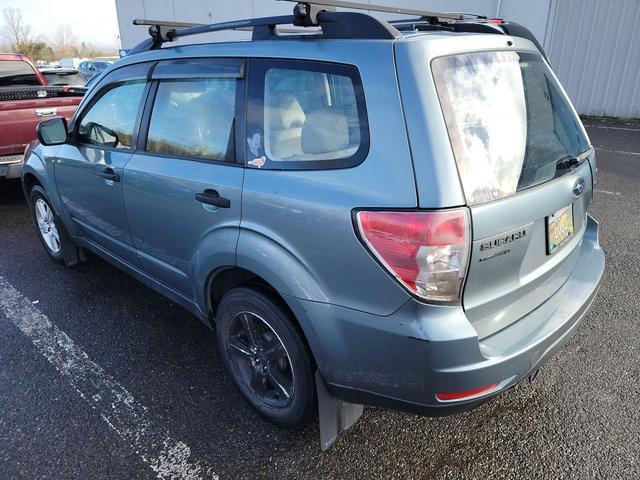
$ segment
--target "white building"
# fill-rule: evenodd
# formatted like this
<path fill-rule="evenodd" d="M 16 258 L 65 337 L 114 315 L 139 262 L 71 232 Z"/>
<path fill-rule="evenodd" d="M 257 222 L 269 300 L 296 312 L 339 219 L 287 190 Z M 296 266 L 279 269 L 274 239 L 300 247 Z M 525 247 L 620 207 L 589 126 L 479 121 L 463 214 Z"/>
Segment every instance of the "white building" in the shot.
<path fill-rule="evenodd" d="M 365 3 L 372 3 L 426 10 L 447 11 L 463 11 L 511 20 L 522 24 L 531 30 L 545 48 L 556 71 L 579 112 L 586 114 L 625 117 L 640 117 L 640 0 L 447 0 L 356 0 Z M 147 27 L 131 25 L 134 18 L 202 23 L 211 23 L 244 18 L 290 14 L 294 4 L 275 0 L 116 0 L 119 26 L 123 49 L 128 49 L 147 37 Z M 198 39 L 190 37 L 189 42 L 222 39 L 249 38 L 245 32 L 225 32 Z"/>

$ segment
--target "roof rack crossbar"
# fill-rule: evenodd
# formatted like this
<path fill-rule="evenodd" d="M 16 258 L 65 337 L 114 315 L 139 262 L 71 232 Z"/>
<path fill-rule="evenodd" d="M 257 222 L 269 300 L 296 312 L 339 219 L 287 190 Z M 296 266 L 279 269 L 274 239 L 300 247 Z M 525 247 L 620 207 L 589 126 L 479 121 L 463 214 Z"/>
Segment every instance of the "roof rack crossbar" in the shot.
<path fill-rule="evenodd" d="M 322 6 L 336 8 L 345 8 L 350 9 L 372 11 L 386 13 L 400 14 L 416 16 L 426 18 L 435 18 L 451 20 L 460 20 L 464 18 L 463 14 L 459 13 L 454 13 L 427 11 L 399 7 L 395 7 L 339 0 L 311 0 L 307 1 L 291 0 L 278 0 L 281 1 L 296 2 L 300 4 L 305 3 L 312 6 Z"/>
<path fill-rule="evenodd" d="M 134 19 L 133 25 L 149 25 L 149 33 L 151 38 L 145 40 L 134 47 L 127 55 L 131 55 L 151 50 L 160 49 L 165 42 L 170 42 L 180 37 L 226 30 L 252 30 L 258 27 L 273 27 L 280 25 L 293 24 L 295 16 L 292 15 L 288 16 L 278 16 L 257 18 L 237 20 L 212 24 L 191 23 L 187 22 L 160 21 L 141 19 Z"/>
<path fill-rule="evenodd" d="M 183 28 L 200 26 L 207 25 L 203 23 L 189 22 L 166 21 L 162 20 L 134 19 L 133 22 L 134 25 L 151 26 L 163 26 L 175 28 Z M 289 33 L 293 34 L 298 33 L 304 33 L 304 29 L 300 28 L 279 28 L 278 31 L 282 33 Z M 254 27 L 240 27 L 233 29 L 240 31 L 253 31 Z"/>
<path fill-rule="evenodd" d="M 182 29 L 176 30 L 172 33 L 171 39 L 204 33 L 209 33 L 219 31 L 260 27 L 268 27 L 272 26 L 293 24 L 296 17 L 293 15 L 281 16 L 265 17 L 249 19 L 236 20 L 212 24 L 203 24 Z"/>
<path fill-rule="evenodd" d="M 186 22 L 170 21 L 160 20 L 138 19 L 133 19 L 133 25 L 154 26 L 158 25 L 176 28 L 182 28 L 203 25 L 202 23 Z"/>

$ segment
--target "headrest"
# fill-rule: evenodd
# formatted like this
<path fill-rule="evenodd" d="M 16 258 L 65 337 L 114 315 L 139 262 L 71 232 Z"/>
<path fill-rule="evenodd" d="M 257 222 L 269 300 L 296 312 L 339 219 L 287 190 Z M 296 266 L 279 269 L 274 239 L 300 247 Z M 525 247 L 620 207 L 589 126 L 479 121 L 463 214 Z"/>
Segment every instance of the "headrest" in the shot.
<path fill-rule="evenodd" d="M 301 143 L 303 153 L 318 154 L 342 150 L 349 146 L 349 130 L 346 115 L 340 110 L 333 107 L 326 107 L 308 113 L 302 130 Z"/>
<path fill-rule="evenodd" d="M 298 127 L 302 127 L 305 121 L 305 114 L 296 98 L 290 94 L 285 94 L 272 103 L 274 104 L 269 109 L 269 129 L 272 131 Z"/>

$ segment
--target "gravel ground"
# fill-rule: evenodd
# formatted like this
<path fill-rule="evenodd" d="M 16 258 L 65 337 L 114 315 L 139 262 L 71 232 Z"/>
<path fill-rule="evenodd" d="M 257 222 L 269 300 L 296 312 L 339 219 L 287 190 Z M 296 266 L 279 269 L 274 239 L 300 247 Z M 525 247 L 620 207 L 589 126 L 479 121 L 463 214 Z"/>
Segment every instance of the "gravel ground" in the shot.
<path fill-rule="evenodd" d="M 249 478 L 632 478 L 640 478 L 640 410 L 635 407 L 640 393 L 640 336 L 638 330 L 640 275 L 640 181 L 640 127 L 587 118 L 588 130 L 598 154 L 599 174 L 592 214 L 601 222 L 601 240 L 608 262 L 600 294 L 579 330 L 543 370 L 533 384 L 524 383 L 474 411 L 455 416 L 435 419 L 367 407 L 361 420 L 326 453 L 320 453 L 316 426 L 297 431 L 282 430 L 264 422 L 245 404 L 225 374 L 217 353 L 213 334 L 187 312 L 101 260 L 93 259 L 69 270 L 48 260 L 37 238 L 18 184 L 8 182 L 0 183 L 0 276 L 63 332 L 100 367 L 139 402 L 154 425 L 190 447 L 189 461 L 204 465 L 222 479 Z M 151 478 L 157 476 L 123 434 L 109 426 L 98 409 L 81 395 L 38 350 L 38 346 L 0 311 L 0 474 L 2 478 L 52 479 Z"/>

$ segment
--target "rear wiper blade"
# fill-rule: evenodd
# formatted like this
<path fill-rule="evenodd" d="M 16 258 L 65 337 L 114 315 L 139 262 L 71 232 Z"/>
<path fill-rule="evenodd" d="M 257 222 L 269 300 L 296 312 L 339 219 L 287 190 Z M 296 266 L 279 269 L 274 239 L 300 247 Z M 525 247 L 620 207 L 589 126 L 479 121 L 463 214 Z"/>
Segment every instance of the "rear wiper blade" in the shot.
<path fill-rule="evenodd" d="M 573 167 L 578 166 L 580 162 L 577 158 L 573 157 L 569 157 L 559 161 L 556 164 L 556 169 L 560 170 L 569 169 Z"/>

